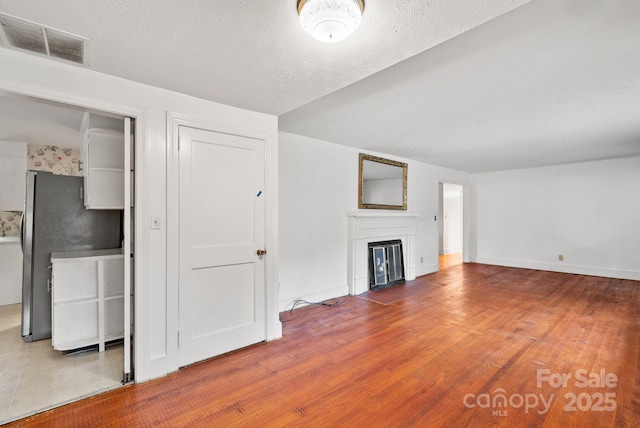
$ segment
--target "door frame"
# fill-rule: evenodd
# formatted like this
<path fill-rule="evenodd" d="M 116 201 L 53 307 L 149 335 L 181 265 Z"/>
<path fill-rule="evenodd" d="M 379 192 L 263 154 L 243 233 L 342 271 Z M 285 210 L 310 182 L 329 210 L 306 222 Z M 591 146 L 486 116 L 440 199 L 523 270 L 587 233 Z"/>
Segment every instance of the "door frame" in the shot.
<path fill-rule="evenodd" d="M 133 345 L 131 351 L 132 358 L 129 369 L 135 368 L 136 372 L 131 371 L 126 381 L 135 382 L 137 372 L 143 378 L 148 378 L 148 355 L 149 349 L 143 338 L 141 331 L 146 325 L 145 321 L 148 317 L 148 309 L 142 304 L 148 300 L 143 297 L 148 291 L 146 280 L 146 275 L 141 275 L 146 266 L 145 260 L 138 256 L 147 253 L 147 243 L 146 238 L 142 233 L 146 228 L 140 227 L 143 219 L 147 218 L 146 211 L 147 207 L 143 204 L 142 193 L 139 189 L 144 187 L 147 170 L 146 165 L 141 160 L 146 158 L 146 148 L 144 144 L 147 138 L 146 129 L 148 120 L 147 112 L 139 107 L 107 101 L 100 98 L 74 93 L 67 90 L 31 82 L 21 81 L 4 76 L 0 81 L 0 91 L 10 95 L 31 98 L 41 101 L 78 107 L 98 114 L 103 113 L 108 113 L 133 119 L 135 124 L 133 149 L 135 154 L 134 170 L 136 175 L 134 186 L 134 196 L 135 216 L 132 220 L 134 227 L 134 234 L 133 239 L 136 243 L 135 259 L 133 273 L 135 288 L 133 301 L 134 309 L 133 323 L 136 333 L 133 338 Z M 122 225 L 130 229 L 131 225 Z"/>
<path fill-rule="evenodd" d="M 439 182 L 439 206 L 438 215 L 441 221 L 438 222 L 439 230 L 439 255 L 446 254 L 442 252 L 444 249 L 444 242 L 447 235 L 445 226 L 447 223 L 447 218 L 444 211 L 445 207 L 445 186 L 457 186 L 460 191 L 460 204 L 459 206 L 460 222 L 457 228 L 461 238 L 461 246 L 460 251 L 461 253 L 464 247 L 462 240 L 464 228 L 463 223 L 463 189 L 462 185 L 446 182 L 447 183 Z"/>
<path fill-rule="evenodd" d="M 167 267 L 167 348 L 170 367 L 179 368 L 178 338 L 179 322 L 179 288 L 180 284 L 179 259 L 180 255 L 179 238 L 179 185 L 180 181 L 179 166 L 179 127 L 182 126 L 220 133 L 235 135 L 263 140 L 265 144 L 265 247 L 268 251 L 265 261 L 265 310 L 266 340 L 270 341 L 282 337 L 282 325 L 279 319 L 278 268 L 279 253 L 278 244 L 278 173 L 277 136 L 265 130 L 253 128 L 250 124 L 246 126 L 217 122 L 168 111 L 167 116 Z"/>
<path fill-rule="evenodd" d="M 462 232 L 463 242 L 462 259 L 463 263 L 471 262 L 470 252 L 471 238 L 471 186 L 469 182 L 457 180 L 438 178 L 436 182 L 437 213 L 436 220 L 437 218 L 434 245 L 436 260 L 439 260 L 440 236 L 440 232 L 443 225 L 443 184 L 453 184 L 462 186 Z M 438 271 L 440 268 L 438 261 Z"/>

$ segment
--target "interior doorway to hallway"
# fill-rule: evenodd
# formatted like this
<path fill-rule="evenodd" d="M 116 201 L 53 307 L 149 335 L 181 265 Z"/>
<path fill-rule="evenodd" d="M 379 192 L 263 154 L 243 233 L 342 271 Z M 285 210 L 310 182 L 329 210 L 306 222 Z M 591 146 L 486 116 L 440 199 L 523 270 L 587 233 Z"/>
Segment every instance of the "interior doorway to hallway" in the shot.
<path fill-rule="evenodd" d="M 449 267 L 460 265 L 462 262 L 462 254 L 460 251 L 459 253 L 443 254 L 439 254 L 439 270 L 445 269 Z"/>
<path fill-rule="evenodd" d="M 438 245 L 439 263 L 439 269 L 462 263 L 463 259 L 464 232 L 463 223 L 463 208 L 464 204 L 463 191 L 463 186 L 458 184 L 439 182 L 439 241 Z"/>

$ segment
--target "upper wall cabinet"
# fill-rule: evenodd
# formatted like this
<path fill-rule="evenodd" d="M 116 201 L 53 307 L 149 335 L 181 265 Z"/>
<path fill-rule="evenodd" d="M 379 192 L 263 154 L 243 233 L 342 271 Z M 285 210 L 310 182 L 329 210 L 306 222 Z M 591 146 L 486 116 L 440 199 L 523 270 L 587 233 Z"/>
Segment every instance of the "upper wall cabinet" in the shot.
<path fill-rule="evenodd" d="M 22 211 L 24 207 L 25 190 L 26 184 L 25 180 L 27 167 L 27 144 L 23 142 L 16 142 L 0 141 L 0 211 Z"/>
<path fill-rule="evenodd" d="M 82 167 L 84 174 L 84 201 L 87 209 L 123 209 L 124 205 L 124 120 L 100 116 L 86 113 L 83 123 Z"/>

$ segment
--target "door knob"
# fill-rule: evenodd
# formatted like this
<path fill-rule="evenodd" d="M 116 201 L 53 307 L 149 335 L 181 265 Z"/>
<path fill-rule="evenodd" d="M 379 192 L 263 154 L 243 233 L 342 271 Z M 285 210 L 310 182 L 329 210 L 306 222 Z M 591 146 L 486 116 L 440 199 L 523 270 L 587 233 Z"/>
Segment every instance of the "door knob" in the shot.
<path fill-rule="evenodd" d="M 257 251 L 257 255 L 260 256 L 264 256 L 267 252 L 266 250 L 262 249 L 258 249 Z"/>

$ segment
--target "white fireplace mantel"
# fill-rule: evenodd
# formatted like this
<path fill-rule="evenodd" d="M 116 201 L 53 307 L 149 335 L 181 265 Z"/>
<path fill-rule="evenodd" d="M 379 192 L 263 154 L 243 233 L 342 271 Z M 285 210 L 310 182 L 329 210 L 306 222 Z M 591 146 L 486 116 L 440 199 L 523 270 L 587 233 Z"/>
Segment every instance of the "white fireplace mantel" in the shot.
<path fill-rule="evenodd" d="M 348 222 L 348 268 L 349 294 L 356 295 L 369 290 L 368 253 L 368 243 L 373 242 L 400 239 L 402 243 L 405 269 L 405 280 L 413 280 L 416 276 L 416 268 L 415 245 L 417 217 L 421 217 L 421 213 L 380 211 L 359 211 L 355 212 L 347 212 Z"/>

